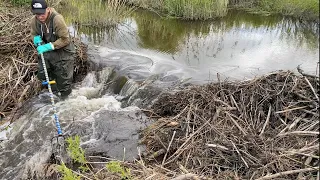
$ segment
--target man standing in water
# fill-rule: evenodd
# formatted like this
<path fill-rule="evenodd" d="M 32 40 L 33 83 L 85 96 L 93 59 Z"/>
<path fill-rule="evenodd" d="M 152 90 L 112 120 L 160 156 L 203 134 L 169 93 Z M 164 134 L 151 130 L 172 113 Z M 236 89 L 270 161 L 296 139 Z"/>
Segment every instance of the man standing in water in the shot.
<path fill-rule="evenodd" d="M 57 84 L 52 86 L 54 92 L 59 94 L 62 99 L 65 99 L 72 91 L 71 87 L 73 79 L 74 62 L 74 58 L 75 50 L 74 45 L 71 40 L 67 26 L 64 20 L 63 16 L 58 13 L 52 8 L 48 7 L 46 0 L 32 0 L 31 4 L 32 12 L 35 16 L 31 20 L 31 34 L 34 44 L 37 48 L 38 54 L 43 54 L 45 62 L 47 67 L 48 75 L 50 80 L 55 80 Z M 45 76 L 41 58 L 38 58 L 38 71 L 37 76 L 40 80 L 45 81 Z"/>

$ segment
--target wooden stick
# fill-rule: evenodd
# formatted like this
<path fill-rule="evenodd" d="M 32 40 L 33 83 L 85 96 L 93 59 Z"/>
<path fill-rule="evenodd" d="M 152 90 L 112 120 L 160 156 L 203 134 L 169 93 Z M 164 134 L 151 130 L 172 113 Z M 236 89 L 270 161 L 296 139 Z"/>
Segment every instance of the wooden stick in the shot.
<path fill-rule="evenodd" d="M 312 157 L 308 157 L 305 162 L 305 164 L 304 162 L 305 167 L 310 167 L 310 165 L 309 165 L 311 162 L 313 158 Z M 304 173 L 302 172 L 301 171 L 298 175 L 297 179 L 303 179 Z"/>
<path fill-rule="evenodd" d="M 295 127 L 302 118 L 301 117 L 297 117 L 296 120 L 295 119 L 293 123 L 289 125 L 288 130 L 290 130 Z"/>
<path fill-rule="evenodd" d="M 281 111 L 274 112 L 277 114 L 280 113 L 283 113 L 295 110 L 303 109 L 309 106 L 304 106 L 302 107 L 298 107 L 294 108 Z"/>
<path fill-rule="evenodd" d="M 148 156 L 149 159 L 153 159 L 156 158 L 165 153 L 165 149 L 161 149 Z"/>
<path fill-rule="evenodd" d="M 293 135 L 299 135 L 312 136 L 319 135 L 319 132 L 313 131 L 292 131 L 294 132 L 289 132 L 281 134 L 276 135 L 278 136 Z"/>
<path fill-rule="evenodd" d="M 267 175 L 263 177 L 256 179 L 257 180 L 266 180 L 275 178 L 280 177 L 285 175 L 289 175 L 303 172 L 307 172 L 319 170 L 319 167 L 311 167 L 313 168 L 309 168 L 294 170 L 286 171 L 278 173 L 271 175 Z"/>
<path fill-rule="evenodd" d="M 181 150 L 189 141 L 192 137 L 199 133 L 211 120 L 211 119 L 210 119 L 206 121 L 202 126 L 197 129 L 197 131 L 196 131 L 190 135 L 188 139 L 185 140 L 185 141 L 178 149 L 171 157 L 168 158 L 171 159 L 170 161 L 165 164 L 167 164 L 173 161 L 176 157 L 180 155 L 182 151 Z M 215 121 L 218 117 L 220 113 L 221 110 L 218 108 L 217 107 L 216 112 L 213 118 L 212 119 L 212 121 Z"/>
<path fill-rule="evenodd" d="M 23 99 L 30 87 L 30 85 L 27 85 L 24 89 L 20 96 L 18 100 L 18 103 L 21 103 Z"/>
<path fill-rule="evenodd" d="M 270 117 L 271 113 L 271 105 L 269 105 L 269 108 L 267 118 L 264 124 L 263 128 L 260 133 L 259 136 L 263 136 L 262 135 L 264 132 L 266 127 L 269 122 Z"/>
<path fill-rule="evenodd" d="M 238 110 L 240 111 L 239 107 L 238 107 L 237 103 L 234 98 L 233 95 L 230 95 L 231 99 L 235 105 Z"/>
<path fill-rule="evenodd" d="M 170 142 L 169 144 L 166 152 L 162 162 L 162 167 L 164 165 L 167 155 L 170 149 L 172 143 L 174 139 L 176 132 L 177 131 L 174 131 Z"/>
<path fill-rule="evenodd" d="M 243 161 L 247 168 L 249 168 L 249 167 L 247 163 L 244 159 L 239 151 L 234 143 L 231 141 L 231 142 L 239 156 L 240 156 L 241 160 Z"/>
<path fill-rule="evenodd" d="M 241 132 L 245 135 L 247 135 L 247 134 L 239 124 L 233 119 L 229 113 L 226 113 L 232 121 Z"/>
<path fill-rule="evenodd" d="M 279 155 L 279 157 L 291 155 L 301 155 L 313 158 L 318 159 L 319 159 L 319 156 L 314 155 L 310 154 L 303 153 L 291 151 L 289 151 L 285 152 L 289 154 L 285 154 Z"/>
<path fill-rule="evenodd" d="M 85 178 L 89 180 L 94 180 L 82 174 L 75 171 L 71 169 L 70 169 L 72 172 Z"/>
<path fill-rule="evenodd" d="M 153 178 L 153 177 L 157 175 L 158 174 L 152 174 L 152 175 L 146 178 L 145 180 L 149 180 Z"/>
<path fill-rule="evenodd" d="M 221 145 L 211 144 L 206 144 L 208 147 L 217 148 L 224 150 L 230 150 L 226 147 Z"/>
<path fill-rule="evenodd" d="M 172 180 L 182 180 L 191 179 L 189 178 L 194 179 L 199 179 L 199 177 L 197 175 L 189 173 L 190 174 L 187 174 L 181 175 L 175 178 L 171 179 Z"/>
<path fill-rule="evenodd" d="M 307 82 L 309 86 L 314 94 L 317 100 L 318 102 L 319 100 L 319 98 L 313 87 L 310 82 L 305 76 L 304 78 Z"/>

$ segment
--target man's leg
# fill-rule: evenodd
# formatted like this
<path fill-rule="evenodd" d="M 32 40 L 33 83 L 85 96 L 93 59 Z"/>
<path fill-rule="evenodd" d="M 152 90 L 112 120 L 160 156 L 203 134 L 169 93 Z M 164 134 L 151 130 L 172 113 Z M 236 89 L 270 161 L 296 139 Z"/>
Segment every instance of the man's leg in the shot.
<path fill-rule="evenodd" d="M 57 87 L 60 93 L 61 93 L 61 97 L 65 98 L 66 97 L 71 93 L 72 89 L 71 87 L 73 79 L 74 63 L 74 53 L 72 53 L 61 50 L 59 53 L 59 57 L 58 57 L 54 60 L 58 60 L 55 62 L 53 62 L 54 68 L 55 69 L 53 72 L 56 79 Z"/>
<path fill-rule="evenodd" d="M 44 53 L 44 60 L 47 68 L 48 78 L 49 76 L 49 81 L 55 80 L 56 78 L 54 72 L 53 74 L 54 68 L 54 67 L 52 63 L 55 59 L 55 58 L 59 56 L 57 52 L 54 51 L 50 52 Z M 45 75 L 42 60 L 40 55 L 38 58 L 38 70 L 37 75 L 38 79 L 42 82 L 47 80 L 46 79 Z M 51 84 L 51 88 L 53 93 L 57 93 L 58 92 L 57 85 L 55 84 Z M 47 88 L 47 86 L 45 85 L 43 85 L 42 88 Z"/>

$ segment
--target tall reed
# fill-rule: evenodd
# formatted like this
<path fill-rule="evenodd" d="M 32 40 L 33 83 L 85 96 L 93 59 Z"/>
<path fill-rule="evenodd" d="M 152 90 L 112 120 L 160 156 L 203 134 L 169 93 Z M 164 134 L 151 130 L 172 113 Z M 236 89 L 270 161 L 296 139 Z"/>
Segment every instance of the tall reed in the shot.
<path fill-rule="evenodd" d="M 227 11 L 228 0 L 163 0 L 164 2 L 164 8 L 163 6 L 164 11 L 168 13 L 170 15 L 181 17 L 185 19 L 208 19 L 216 17 L 220 17 L 226 15 Z"/>
<path fill-rule="evenodd" d="M 82 25 L 89 26 L 98 26 L 102 27 L 115 25 L 123 20 L 130 15 L 133 10 L 134 9 L 126 6 L 124 1 L 120 0 L 67 0 L 66 2 L 70 11 L 62 13 L 66 16 L 67 21 L 71 22 L 75 22 Z M 65 11 L 66 6 L 63 10 Z"/>
<path fill-rule="evenodd" d="M 319 0 L 253 0 L 126 0 L 131 4 L 147 9 L 153 9 L 159 12 L 163 12 L 171 16 L 177 17 L 181 17 L 185 19 L 208 19 L 216 17 L 221 17 L 227 15 L 227 9 L 233 8 L 238 9 L 244 9 L 254 13 L 263 14 L 275 14 L 275 13 L 297 17 L 303 19 L 307 19 L 314 20 L 319 18 Z"/>
<path fill-rule="evenodd" d="M 302 18 L 306 18 L 312 16 L 318 16 L 319 18 L 319 0 L 283 0 L 279 1 L 267 0 L 260 0 L 259 3 L 259 7 L 264 10 L 267 11 L 271 12 L 280 13 L 284 15 L 296 16 Z"/>

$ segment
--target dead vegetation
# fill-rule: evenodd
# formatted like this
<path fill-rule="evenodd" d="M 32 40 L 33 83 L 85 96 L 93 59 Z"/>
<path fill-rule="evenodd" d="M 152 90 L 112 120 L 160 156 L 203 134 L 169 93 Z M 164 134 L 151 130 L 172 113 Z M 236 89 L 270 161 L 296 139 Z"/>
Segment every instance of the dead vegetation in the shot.
<path fill-rule="evenodd" d="M 256 179 L 260 180 L 275 179 L 319 179 L 319 77 L 307 75 L 301 76 L 289 71 L 285 72 L 280 71 L 247 81 L 241 82 L 221 82 L 198 86 L 193 86 L 171 93 L 163 94 L 153 105 L 151 109 L 144 111 L 151 117 L 157 120 L 144 131 L 141 143 L 146 145 L 146 152 L 139 152 L 139 158 L 132 162 L 120 162 L 123 167 L 129 169 L 130 179 L 167 180 L 187 180 Z M 108 179 L 112 180 L 123 179 L 120 173 L 114 173 L 103 166 L 112 160 L 107 158 L 95 156 L 92 160 L 89 155 L 88 163 L 92 168 L 92 172 L 81 174 L 73 171 L 84 179 Z"/>
<path fill-rule="evenodd" d="M 147 163 L 156 164 L 164 169 L 170 169 L 171 173 L 193 173 L 205 177 L 220 179 L 268 179 L 279 178 L 292 179 L 305 178 L 310 179 L 319 177 L 319 92 L 319 78 L 315 77 L 299 76 L 291 72 L 276 72 L 249 81 L 233 83 L 229 82 L 222 82 L 200 86 L 195 86 L 170 94 L 163 95 L 152 107 L 153 112 L 150 116 L 157 118 L 156 122 L 145 131 L 143 141 L 147 146 L 149 156 L 145 157 Z"/>
<path fill-rule="evenodd" d="M 7 115 L 11 114 L 14 110 L 20 106 L 22 102 L 38 93 L 40 89 L 40 83 L 36 77 L 37 65 L 37 55 L 36 50 L 31 39 L 29 23 L 32 16 L 31 12 L 28 9 L 13 7 L 8 3 L 1 2 L 0 5 L 0 95 L 1 99 L 0 104 L 0 112 L 1 112 Z M 86 54 L 86 46 L 80 42 L 80 40 L 73 38 L 77 49 L 76 67 L 75 70 L 76 80 L 79 81 L 82 76 L 78 76 L 85 74 L 88 70 L 88 66 Z"/>

